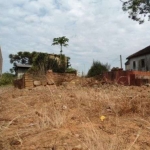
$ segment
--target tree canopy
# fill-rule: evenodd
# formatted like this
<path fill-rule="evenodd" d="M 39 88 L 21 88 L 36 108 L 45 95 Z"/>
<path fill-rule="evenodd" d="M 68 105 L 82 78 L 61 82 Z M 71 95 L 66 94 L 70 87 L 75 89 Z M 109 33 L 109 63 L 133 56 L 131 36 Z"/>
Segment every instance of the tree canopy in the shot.
<path fill-rule="evenodd" d="M 64 36 L 62 37 L 54 38 L 53 41 L 52 45 L 60 45 L 60 54 L 62 54 L 62 46 L 66 47 L 67 46 L 68 46 L 67 42 L 69 42 L 69 39 Z"/>
<path fill-rule="evenodd" d="M 9 56 L 11 65 L 12 64 L 13 64 L 13 68 L 10 69 L 11 72 L 16 71 L 16 66 L 17 62 L 19 64 L 30 64 L 30 66 L 33 62 L 33 59 L 37 53 L 38 52 L 34 52 L 36 51 L 29 53 L 31 52 L 26 51 L 22 52 L 23 51 L 20 51 L 16 54 L 10 54 Z"/>
<path fill-rule="evenodd" d="M 150 0 L 127 0 L 129 1 L 125 0 L 119 0 L 123 2 L 123 3 L 122 7 L 123 11 L 127 11 L 129 14 L 129 18 L 130 18 L 135 21 L 138 21 L 139 23 L 140 24 L 144 22 L 144 19 L 147 15 L 149 21 L 150 19 Z"/>
<path fill-rule="evenodd" d="M 35 51 L 31 53 L 27 51 L 21 52 L 23 51 L 20 51 L 16 54 L 11 54 L 9 55 L 10 61 L 10 63 L 14 64 L 13 63 L 28 64 L 32 64 L 33 60 L 33 58 L 36 54 L 38 52 L 35 52 Z"/>

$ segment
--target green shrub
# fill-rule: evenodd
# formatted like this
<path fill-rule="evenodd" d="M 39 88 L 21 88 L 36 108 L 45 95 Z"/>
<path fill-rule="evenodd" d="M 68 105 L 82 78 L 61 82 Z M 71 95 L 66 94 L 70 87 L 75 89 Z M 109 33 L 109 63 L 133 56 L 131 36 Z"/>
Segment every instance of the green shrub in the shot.
<path fill-rule="evenodd" d="M 93 61 L 93 63 L 91 67 L 88 72 L 87 76 L 89 77 L 93 77 L 99 75 L 100 75 L 104 72 L 109 70 L 110 66 L 111 65 L 100 63 L 102 62 L 97 61 Z"/>
<path fill-rule="evenodd" d="M 78 71 L 76 69 L 72 68 L 67 68 L 65 72 L 68 73 L 76 73 Z"/>
<path fill-rule="evenodd" d="M 9 73 L 3 73 L 1 77 L 0 78 L 0 86 L 5 85 L 12 84 L 15 76 L 13 74 Z"/>

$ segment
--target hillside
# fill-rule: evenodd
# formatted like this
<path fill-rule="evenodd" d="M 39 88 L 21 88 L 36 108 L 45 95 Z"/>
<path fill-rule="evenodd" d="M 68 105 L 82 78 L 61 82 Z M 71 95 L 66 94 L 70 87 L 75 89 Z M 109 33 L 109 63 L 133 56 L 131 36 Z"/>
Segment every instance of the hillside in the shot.
<path fill-rule="evenodd" d="M 84 86 L 72 84 L 65 86 L 57 86 L 53 85 L 49 86 L 41 86 L 30 89 L 25 89 L 19 90 L 12 87 L 0 87 L 0 150 L 149 150 L 150 148 L 150 87 L 144 86 L 140 87 L 112 85 Z"/>

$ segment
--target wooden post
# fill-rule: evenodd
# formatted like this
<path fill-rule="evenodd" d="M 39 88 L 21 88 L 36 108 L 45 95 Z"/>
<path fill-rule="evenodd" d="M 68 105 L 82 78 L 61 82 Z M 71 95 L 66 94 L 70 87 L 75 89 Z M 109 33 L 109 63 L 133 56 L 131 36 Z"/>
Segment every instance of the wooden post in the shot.
<path fill-rule="evenodd" d="M 120 64 L 122 70 L 122 56 L 120 54 Z"/>

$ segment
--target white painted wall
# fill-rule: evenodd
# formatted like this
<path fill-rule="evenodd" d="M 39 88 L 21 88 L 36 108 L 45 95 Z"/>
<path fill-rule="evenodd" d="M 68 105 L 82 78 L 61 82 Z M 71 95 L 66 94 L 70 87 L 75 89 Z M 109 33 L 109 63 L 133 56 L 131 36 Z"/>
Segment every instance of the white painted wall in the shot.
<path fill-rule="evenodd" d="M 142 71 L 150 71 L 150 54 L 143 56 L 141 56 L 134 58 L 129 59 L 129 65 L 126 66 L 126 70 L 135 70 L 139 71 L 137 70 Z M 144 59 L 145 61 L 145 67 L 141 67 L 140 64 L 141 59 Z M 137 67 L 133 68 L 133 63 L 135 61 L 136 66 Z"/>
<path fill-rule="evenodd" d="M 18 68 L 17 73 L 17 78 L 20 79 L 21 79 L 24 73 L 26 73 L 29 68 Z"/>

